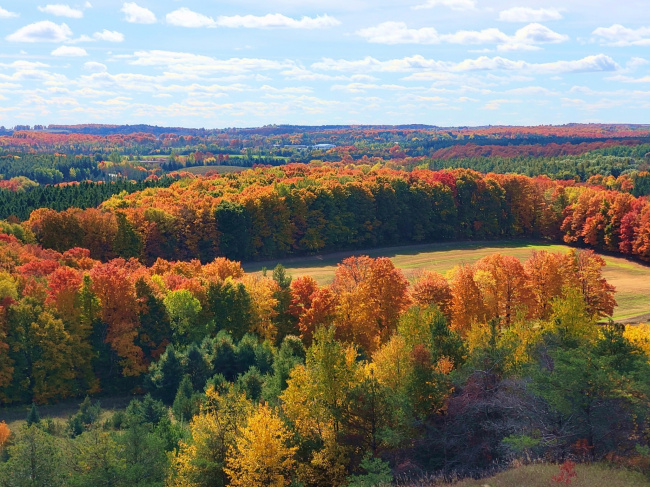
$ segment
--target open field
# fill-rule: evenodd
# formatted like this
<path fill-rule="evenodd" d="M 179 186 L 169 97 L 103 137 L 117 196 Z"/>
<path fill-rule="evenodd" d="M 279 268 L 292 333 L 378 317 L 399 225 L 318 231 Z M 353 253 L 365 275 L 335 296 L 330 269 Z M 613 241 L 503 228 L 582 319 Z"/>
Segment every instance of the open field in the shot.
<path fill-rule="evenodd" d="M 513 468 L 494 476 L 477 480 L 472 479 L 456 482 L 451 484 L 445 483 L 430 483 L 424 482 L 412 484 L 408 487 L 535 487 L 547 487 L 555 485 L 568 485 L 563 482 L 560 483 L 553 481 L 553 476 L 558 475 L 559 469 L 558 465 L 542 464 Z M 577 476 L 571 479 L 570 486 L 575 487 L 650 487 L 650 481 L 640 473 L 608 467 L 607 465 L 595 464 L 589 465 L 580 463 L 575 469 Z"/>
<path fill-rule="evenodd" d="M 69 417 L 77 412 L 81 403 L 84 398 L 71 398 L 55 404 L 41 405 L 37 406 L 41 419 L 51 418 L 60 423 L 65 424 Z M 31 407 L 31 403 L 26 405 L 18 405 L 5 408 L 0 408 L 0 422 L 4 420 L 12 431 L 17 431 L 25 421 Z M 137 396 L 126 396 L 124 397 L 114 396 L 104 397 L 93 398 L 93 402 L 99 401 L 102 408 L 101 422 L 110 418 L 115 411 L 120 410 L 125 410 L 131 400 Z"/>
<path fill-rule="evenodd" d="M 185 168 L 179 169 L 172 172 L 180 171 L 187 172 L 198 175 L 203 175 L 210 171 L 216 172 L 220 174 L 226 173 L 239 172 L 249 169 L 251 167 L 235 166 L 227 166 L 196 166 Z"/>
<path fill-rule="evenodd" d="M 270 270 L 278 263 L 284 265 L 293 277 L 311 275 L 322 285 L 332 282 L 337 263 L 352 255 L 368 255 L 375 258 L 381 256 L 390 257 L 395 265 L 403 270 L 407 278 L 412 279 L 417 271 L 421 269 L 433 270 L 444 274 L 457 265 L 464 263 L 473 263 L 486 255 L 497 252 L 524 260 L 531 256 L 533 250 L 547 250 L 553 252 L 567 252 L 570 246 L 540 242 L 512 241 L 498 242 L 464 242 L 444 243 L 376 249 L 288 259 L 245 264 L 244 269 L 248 272 L 261 272 L 263 266 Z M 650 267 L 621 257 L 603 256 L 607 264 L 603 273 L 608 282 L 615 286 L 617 290 L 616 297 L 618 305 L 614 315 L 614 319 L 632 322 L 638 322 L 650 313 Z"/>

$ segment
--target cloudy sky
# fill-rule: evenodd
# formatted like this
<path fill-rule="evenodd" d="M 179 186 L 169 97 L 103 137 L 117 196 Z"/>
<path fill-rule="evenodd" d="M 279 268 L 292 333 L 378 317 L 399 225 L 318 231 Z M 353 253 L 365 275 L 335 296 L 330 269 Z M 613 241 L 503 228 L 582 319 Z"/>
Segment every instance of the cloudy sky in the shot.
<path fill-rule="evenodd" d="M 70 123 L 148 124 L 213 128 L 275 124 L 394 124 L 421 123 L 447 126 L 498 124 L 558 124 L 570 122 L 613 122 L 650 123 L 650 11 L 647 0 L 340 0 L 136 0 L 132 2 L 101 0 L 51 3 L 29 0 L 0 0 L 0 125 Z"/>

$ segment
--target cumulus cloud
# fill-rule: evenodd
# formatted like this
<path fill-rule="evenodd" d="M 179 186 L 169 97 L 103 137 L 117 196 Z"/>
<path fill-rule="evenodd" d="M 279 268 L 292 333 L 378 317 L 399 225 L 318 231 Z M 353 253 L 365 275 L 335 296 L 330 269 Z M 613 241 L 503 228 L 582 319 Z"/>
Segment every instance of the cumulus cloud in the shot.
<path fill-rule="evenodd" d="M 213 28 L 218 27 L 241 28 L 285 28 L 308 29 L 325 28 L 337 26 L 341 23 L 335 18 L 327 15 L 312 17 L 303 16 L 302 18 L 296 19 L 280 14 L 269 14 L 262 16 L 247 15 L 243 16 L 238 15 L 232 16 L 220 16 L 216 19 L 191 10 L 185 7 L 182 7 L 166 15 L 166 20 L 169 24 L 183 27 L 194 28 L 209 27 Z"/>
<path fill-rule="evenodd" d="M 499 21 L 514 22 L 539 22 L 551 20 L 561 20 L 563 17 L 560 11 L 554 8 L 541 8 L 537 9 L 525 7 L 514 7 L 500 12 L 499 17 Z"/>
<path fill-rule="evenodd" d="M 115 56 L 116 59 L 124 59 L 128 64 L 140 66 L 160 67 L 176 73 L 183 73 L 183 77 L 192 74 L 198 75 L 215 74 L 238 74 L 270 70 L 289 69 L 295 65 L 292 61 L 277 61 L 265 59 L 245 58 L 218 59 L 207 56 L 181 52 L 157 50 L 150 50 L 146 51 L 137 51 L 131 55 L 125 55 Z"/>
<path fill-rule="evenodd" d="M 18 14 L 7 10 L 1 7 L 0 8 L 0 19 L 4 19 L 9 18 L 18 17 Z"/>
<path fill-rule="evenodd" d="M 12 34 L 8 35 L 5 39 L 11 42 L 65 42 L 72 36 L 72 32 L 68 26 L 64 23 L 60 25 L 50 21 L 41 21 L 22 27 Z"/>
<path fill-rule="evenodd" d="M 146 8 L 141 7 L 134 2 L 125 2 L 120 10 L 125 14 L 125 20 L 130 23 L 149 24 L 156 23 L 157 20 L 155 14 L 150 10 Z"/>
<path fill-rule="evenodd" d="M 556 32 L 538 23 L 530 24 L 518 30 L 514 35 L 510 36 L 495 28 L 491 28 L 478 31 L 459 31 L 453 34 L 439 34 L 434 27 L 428 27 L 417 29 L 411 29 L 403 22 L 385 22 L 376 26 L 359 30 L 357 34 L 365 38 L 368 42 L 384 44 L 436 44 L 440 43 L 463 44 L 499 44 L 499 50 L 535 49 L 538 44 L 558 43 L 568 41 L 568 36 Z"/>
<path fill-rule="evenodd" d="M 216 27 L 216 22 L 212 18 L 193 11 L 185 7 L 182 7 L 166 15 L 166 22 L 172 25 L 191 28 L 208 27 Z"/>
<path fill-rule="evenodd" d="M 51 52 L 51 56 L 64 57 L 84 57 L 88 55 L 85 49 L 80 47 L 68 46 L 61 46 Z"/>
<path fill-rule="evenodd" d="M 51 15 L 72 18 L 83 18 L 83 11 L 73 8 L 68 5 L 62 4 L 49 4 L 44 7 L 39 6 L 38 9 L 40 11 Z"/>
<path fill-rule="evenodd" d="M 281 14 L 268 14 L 264 16 L 255 16 L 251 15 L 241 16 L 222 16 L 217 19 L 218 25 L 224 27 L 265 28 L 283 27 L 288 28 L 306 29 L 327 28 L 340 25 L 340 21 L 333 17 L 326 15 L 311 17 L 304 16 L 299 19 L 290 18 Z"/>
<path fill-rule="evenodd" d="M 474 10 L 476 7 L 476 0 L 428 0 L 424 4 L 418 5 L 412 8 L 415 9 L 428 9 L 437 7 L 442 6 L 458 11 Z"/>
<path fill-rule="evenodd" d="M 369 56 L 360 60 L 350 60 L 325 58 L 319 62 L 312 64 L 313 69 L 324 71 L 363 72 L 415 72 L 438 71 L 460 72 L 481 71 L 518 71 L 531 74 L 558 74 L 588 72 L 610 72 L 620 70 L 620 66 L 610 57 L 603 54 L 599 54 L 572 61 L 558 61 L 546 63 L 531 63 L 524 61 L 515 61 L 501 57 L 488 57 L 484 56 L 474 59 L 469 59 L 456 63 L 428 59 L 420 55 L 385 61 L 381 61 Z"/>
<path fill-rule="evenodd" d="M 99 73 L 106 72 L 107 70 L 107 66 L 101 63 L 92 61 L 84 63 L 84 69 L 92 73 Z"/>
<path fill-rule="evenodd" d="M 115 31 L 110 31 L 105 29 L 100 32 L 97 32 L 92 35 L 94 39 L 102 41 L 119 43 L 124 41 L 124 36 L 122 33 Z"/>
<path fill-rule="evenodd" d="M 52 51 L 51 55 L 59 57 L 84 57 L 88 55 L 86 50 L 80 47 L 68 46 L 60 46 L 60 47 Z"/>
<path fill-rule="evenodd" d="M 633 46 L 645 46 L 650 45 L 650 27 L 642 27 L 635 29 L 627 28 L 619 24 L 615 24 L 610 27 L 605 28 L 603 27 L 598 28 L 593 31 L 593 35 L 597 36 L 603 44 L 620 47 Z"/>

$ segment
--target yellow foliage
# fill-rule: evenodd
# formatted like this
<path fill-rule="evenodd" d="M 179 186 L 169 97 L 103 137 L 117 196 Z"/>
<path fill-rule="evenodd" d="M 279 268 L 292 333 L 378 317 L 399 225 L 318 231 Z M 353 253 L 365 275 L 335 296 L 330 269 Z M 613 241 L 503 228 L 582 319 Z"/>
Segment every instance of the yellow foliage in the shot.
<path fill-rule="evenodd" d="M 206 487 L 215 485 L 215 479 L 221 479 L 221 485 L 225 485 L 227 479 L 224 470 L 228 449 L 234 444 L 237 433 L 244 424 L 252 407 L 245 395 L 231 390 L 222 395 L 218 394 L 211 386 L 206 393 L 207 401 L 201 408 L 201 412 L 192 419 L 190 426 L 190 439 L 186 441 L 180 440 L 178 453 L 170 456 L 170 475 L 166 485 L 177 487 Z"/>
<path fill-rule="evenodd" d="M 277 299 L 273 296 L 279 285 L 272 279 L 264 277 L 261 278 L 251 274 L 247 274 L 241 279 L 245 286 L 251 297 L 252 303 L 253 324 L 251 326 L 251 331 L 256 333 L 266 339 L 273 341 L 277 331 L 272 321 L 277 314 L 276 308 L 277 304 Z"/>
<path fill-rule="evenodd" d="M 650 361 L 650 324 L 641 324 L 637 325 L 629 325 L 625 327 L 624 336 L 628 341 L 642 350 Z"/>
<path fill-rule="evenodd" d="M 256 411 L 252 413 L 248 420 L 248 425 L 237 436 L 235 446 L 229 449 L 226 457 L 227 467 L 225 471 L 230 478 L 230 485 L 234 487 L 285 487 L 291 482 L 290 476 L 295 463 L 293 456 L 298 448 L 287 446 L 291 436 L 290 432 L 275 412 L 266 405 L 260 405 Z"/>
<path fill-rule="evenodd" d="M 379 383 L 386 386 L 395 391 L 402 389 L 413 372 L 413 361 L 411 357 L 411 349 L 401 335 L 393 335 L 389 341 L 373 354 L 373 372 L 375 377 Z"/>

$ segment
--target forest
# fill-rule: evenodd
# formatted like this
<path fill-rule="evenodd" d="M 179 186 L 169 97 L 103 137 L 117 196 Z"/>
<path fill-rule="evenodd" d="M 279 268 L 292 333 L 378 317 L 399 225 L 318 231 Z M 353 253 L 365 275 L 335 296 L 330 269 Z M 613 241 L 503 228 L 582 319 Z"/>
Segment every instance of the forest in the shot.
<path fill-rule="evenodd" d="M 594 464 L 650 475 L 650 325 L 613 322 L 617 289 L 602 276 L 605 253 L 650 261 L 650 188 L 648 127 L 624 125 L 573 125 L 558 127 L 313 127 L 271 126 L 254 129 L 203 130 L 105 126 L 24 127 L 0 138 L 0 447 L 0 486 L 214 486 L 371 487 L 484 477 L 520 464 L 558 465 L 548 484 L 570 483 L 576 464 Z M 537 250 L 526 261 L 494 252 L 471 264 L 461 262 L 445 275 L 421 269 L 410 278 L 387 257 L 364 257 L 365 249 L 432 242 L 511 240 L 525 239 L 571 244 L 566 253 Z M 291 276 L 282 265 L 257 273 L 244 272 L 242 262 L 353 250 L 360 255 L 341 259 L 331 284 L 320 284 L 311 275 Z M 47 405 L 75 401 L 75 408 L 64 420 L 41 414 Z M 241 172 L 190 174 L 190 167 L 231 165 L 241 165 Z M 124 408 L 104 410 L 101 403 L 117 397 L 129 398 Z M 321 142 L 336 146 L 325 150 L 312 148 Z"/>

